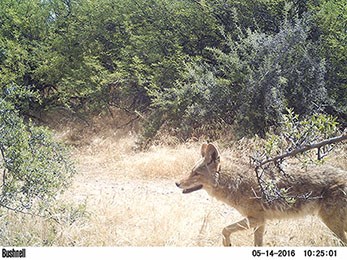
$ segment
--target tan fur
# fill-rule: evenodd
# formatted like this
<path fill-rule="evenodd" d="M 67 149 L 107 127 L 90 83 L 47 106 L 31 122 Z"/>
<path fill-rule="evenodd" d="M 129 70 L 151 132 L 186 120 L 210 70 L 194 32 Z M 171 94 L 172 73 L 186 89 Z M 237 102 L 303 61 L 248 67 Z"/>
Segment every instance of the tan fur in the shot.
<path fill-rule="evenodd" d="M 254 228 L 254 246 L 262 246 L 266 220 L 293 217 L 298 217 L 310 214 L 317 214 L 326 225 L 341 241 L 343 245 L 347 244 L 346 234 L 347 230 L 347 172 L 342 170 L 325 166 L 316 167 L 305 170 L 295 167 L 286 169 L 287 176 L 280 179 L 277 184 L 279 188 L 286 188 L 288 191 L 288 195 L 295 196 L 307 195 L 307 197 L 298 197 L 293 204 L 275 202 L 271 204 L 265 202 L 260 197 L 261 194 L 254 169 L 248 166 L 233 166 L 229 169 L 221 169 L 220 158 L 220 154 L 216 146 L 212 144 L 203 144 L 201 150 L 202 158 L 197 162 L 188 178 L 182 180 L 175 184 L 179 187 L 183 189 L 183 193 L 188 193 L 203 188 L 211 195 L 233 207 L 246 217 L 240 221 L 225 227 L 222 232 L 223 236 L 223 246 L 231 246 L 230 235 L 235 232 L 251 228 Z"/>

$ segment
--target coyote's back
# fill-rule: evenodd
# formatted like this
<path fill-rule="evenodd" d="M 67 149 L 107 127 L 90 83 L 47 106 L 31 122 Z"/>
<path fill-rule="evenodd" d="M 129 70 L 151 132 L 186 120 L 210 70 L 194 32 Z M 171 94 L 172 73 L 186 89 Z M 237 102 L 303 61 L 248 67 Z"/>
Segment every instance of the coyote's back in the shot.
<path fill-rule="evenodd" d="M 212 144 L 203 144 L 201 150 L 202 157 L 196 164 L 187 178 L 175 183 L 178 187 L 183 189 L 183 193 L 189 193 L 203 188 L 211 195 L 233 207 L 239 211 L 245 218 L 224 228 L 222 233 L 223 235 L 223 243 L 226 247 L 231 245 L 230 237 L 231 233 L 251 228 L 254 228 L 254 244 L 260 247 L 263 243 L 263 237 L 266 220 L 302 216 L 310 214 L 314 214 L 318 215 L 328 228 L 333 232 L 336 237 L 340 239 L 342 244 L 347 245 L 347 240 L 345 232 L 347 232 L 347 172 L 340 169 L 321 166 L 309 171 L 294 168 L 286 170 L 287 174 L 282 177 L 277 183 L 278 189 L 286 191 L 286 195 L 296 199 L 290 203 L 283 203 L 279 202 L 269 203 L 262 199 L 261 192 L 254 170 L 249 167 L 234 166 L 232 169 L 221 169 L 220 160 L 220 154 L 217 148 Z"/>

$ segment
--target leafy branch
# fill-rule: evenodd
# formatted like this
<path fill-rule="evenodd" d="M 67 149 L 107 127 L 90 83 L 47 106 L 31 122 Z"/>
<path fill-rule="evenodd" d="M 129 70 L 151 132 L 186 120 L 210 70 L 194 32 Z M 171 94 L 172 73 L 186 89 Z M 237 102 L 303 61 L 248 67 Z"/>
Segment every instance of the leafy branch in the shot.
<path fill-rule="evenodd" d="M 0 98 L 0 168 L 2 171 L 0 178 L 0 207 L 18 212 L 27 213 L 32 210 L 34 205 L 47 204 L 53 200 L 60 191 L 69 184 L 72 176 L 75 172 L 72 162 L 68 158 L 67 150 L 60 144 L 55 141 L 50 131 L 47 128 L 35 126 L 32 122 L 25 123 L 18 112 L 10 102 Z"/>
<path fill-rule="evenodd" d="M 313 161 L 311 154 L 308 151 L 317 149 L 316 157 L 317 161 L 322 161 L 322 159 L 330 153 L 337 144 L 347 140 L 347 132 L 337 135 L 338 131 L 337 124 L 333 118 L 325 115 L 314 115 L 310 118 L 305 120 L 299 120 L 297 115 L 294 114 L 292 110 L 288 110 L 287 114 L 283 116 L 283 124 L 280 130 L 281 135 L 269 135 L 267 141 L 262 149 L 265 152 L 261 155 L 251 157 L 251 162 L 255 169 L 257 179 L 261 192 L 261 196 L 268 205 L 274 202 L 281 202 L 288 205 L 295 203 L 297 199 L 317 199 L 311 196 L 312 192 L 309 191 L 304 194 L 289 195 L 290 187 L 283 188 L 279 188 L 277 184 L 281 179 L 289 177 L 283 167 L 283 163 L 286 158 L 293 157 L 298 158 L 303 157 L 305 163 Z"/>
<path fill-rule="evenodd" d="M 308 144 L 302 147 L 283 154 L 277 156 L 272 158 L 267 159 L 258 163 L 256 167 L 260 167 L 268 163 L 273 162 L 277 164 L 281 161 L 287 157 L 292 157 L 296 156 L 296 155 L 313 149 L 317 149 L 318 151 L 317 152 L 318 160 L 320 160 L 328 154 L 326 153 L 322 153 L 322 149 L 324 146 L 333 144 L 341 142 L 345 140 L 347 140 L 347 134 L 342 134 L 342 135 L 330 138 L 317 143 L 312 144 Z M 330 147 L 329 151 L 333 150 Z"/>

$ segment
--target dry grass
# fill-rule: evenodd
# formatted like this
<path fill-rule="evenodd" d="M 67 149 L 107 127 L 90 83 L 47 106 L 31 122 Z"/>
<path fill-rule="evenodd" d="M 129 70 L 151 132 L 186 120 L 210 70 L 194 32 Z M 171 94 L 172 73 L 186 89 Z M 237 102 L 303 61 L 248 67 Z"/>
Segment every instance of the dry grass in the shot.
<path fill-rule="evenodd" d="M 204 190 L 186 195 L 175 187 L 175 181 L 187 174 L 199 155 L 200 143 L 179 144 L 174 146 L 160 145 L 153 146 L 147 152 L 139 152 L 134 150 L 136 138 L 131 132 L 120 134 L 117 129 L 108 130 L 96 135 L 85 135 L 78 140 L 85 145 L 77 145 L 73 152 L 73 157 L 76 161 L 78 172 L 71 187 L 58 200 L 51 219 L 5 212 L 0 215 L 0 243 L 4 246 L 151 246 L 221 246 L 221 231 L 223 227 L 242 218 L 235 210 L 208 196 Z M 337 242 L 325 226 L 316 218 L 310 216 L 299 220 L 270 221 L 265 234 L 265 246 L 336 246 Z M 249 246 L 253 244 L 252 231 L 245 231 L 234 235 L 231 242 L 236 246 Z M 223 149 L 224 160 L 241 157 L 242 152 L 234 145 L 231 149 Z M 60 132 L 60 138 L 68 138 L 70 128 Z"/>

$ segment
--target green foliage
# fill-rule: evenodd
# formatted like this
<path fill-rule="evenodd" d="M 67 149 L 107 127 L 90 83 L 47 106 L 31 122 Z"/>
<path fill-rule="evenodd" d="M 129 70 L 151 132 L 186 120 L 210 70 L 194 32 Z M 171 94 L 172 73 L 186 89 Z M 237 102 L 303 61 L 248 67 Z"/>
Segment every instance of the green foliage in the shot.
<path fill-rule="evenodd" d="M 0 62 L 4 76 L 0 81 L 0 85 L 5 86 L 14 83 L 21 85 L 29 85 L 40 91 L 44 98 L 42 104 L 48 106 L 64 105 L 73 109 L 89 108 L 88 109 L 102 108 L 109 105 L 127 105 L 129 109 L 143 111 L 151 103 L 146 90 L 153 88 L 172 88 L 175 80 L 180 77 L 184 60 L 190 55 L 200 55 L 211 41 L 216 42 L 217 30 L 212 18 L 205 13 L 195 1 L 144 0 L 116 1 L 112 0 L 72 1 L 53 0 L 49 1 L 30 0 L 24 1 L 5 0 L 0 3 L 0 17 L 7 17 L 0 23 Z"/>
<path fill-rule="evenodd" d="M 37 92 L 31 87 L 20 86 L 12 84 L 10 87 L 4 88 L 2 90 L 2 94 L 0 91 L 0 97 L 5 101 L 6 101 L 12 105 L 13 105 L 15 110 L 19 113 L 24 116 L 29 114 L 32 109 L 34 104 L 40 104 L 41 102 L 41 98 L 38 92 Z"/>
<path fill-rule="evenodd" d="M 34 126 L 31 122 L 25 124 L 14 105 L 0 97 L 0 168 L 2 172 L 0 179 L 0 206 L 17 211 L 25 212 L 31 209 L 33 205 L 39 205 L 35 202 L 48 203 L 53 199 L 59 191 L 67 185 L 71 176 L 74 172 L 71 162 L 67 158 L 66 150 L 63 146 L 55 142 L 50 131 L 43 127 Z"/>
<path fill-rule="evenodd" d="M 290 178 L 282 161 L 290 157 L 294 157 L 300 161 L 295 162 L 305 168 L 310 164 L 323 163 L 322 159 L 330 153 L 336 144 L 336 143 L 327 144 L 327 140 L 333 140 L 337 143 L 336 139 L 329 139 L 339 135 L 338 124 L 335 117 L 323 114 L 315 114 L 305 118 L 301 118 L 293 112 L 293 109 L 287 109 L 287 113 L 282 116 L 281 125 L 275 132 L 267 133 L 266 138 L 260 142 L 255 142 L 259 144 L 256 152 L 252 157 L 255 166 L 257 177 L 261 190 L 261 195 L 265 202 L 270 204 L 276 201 L 281 203 L 285 206 L 289 206 L 297 201 L 297 199 L 309 199 L 311 195 L 309 192 L 305 194 L 291 194 L 290 189 L 279 188 L 278 184 L 280 184 L 283 178 Z"/>
<path fill-rule="evenodd" d="M 327 61 L 327 81 L 329 94 L 333 97 L 335 104 L 333 109 L 336 115 L 346 122 L 347 100 L 347 36 L 346 32 L 347 6 L 345 0 L 337 0 L 331 1 L 323 0 L 320 6 L 316 7 L 316 17 L 317 23 L 321 31 L 322 47 L 322 53 Z"/>
<path fill-rule="evenodd" d="M 39 50 L 43 44 L 48 29 L 48 25 L 46 22 L 49 14 L 49 10 L 45 8 L 44 1 L 37 1 L 33 0 L 23 1 L 5 0 L 0 2 L 0 18 L 1 16 L 0 31 L 1 69 L 2 71 L 0 81 L 2 87 L 11 83 L 17 83 L 21 85 L 31 85 L 31 80 L 30 75 L 35 67 L 37 61 L 35 55 Z"/>
<path fill-rule="evenodd" d="M 309 40 L 308 34 L 310 29 L 309 20 L 299 19 L 294 23 L 284 22 L 278 34 L 268 34 L 257 32 L 247 31 L 237 42 L 229 38 L 227 42 L 229 51 L 225 52 L 214 48 L 209 49 L 214 58 L 206 64 L 197 63 L 188 68 L 188 75 L 183 83 L 177 84 L 176 88 L 164 93 L 156 93 L 153 104 L 169 113 L 175 113 L 180 124 L 185 124 L 194 128 L 202 124 L 212 124 L 217 121 L 221 121 L 238 126 L 240 135 L 257 134 L 264 136 L 271 126 L 276 126 L 287 106 L 293 107 L 296 112 L 308 115 L 323 109 L 329 102 L 326 91 L 324 78 L 325 72 L 324 60 L 317 57 L 317 43 Z"/>
<path fill-rule="evenodd" d="M 281 132 L 286 138 L 291 139 L 291 142 L 296 144 L 296 146 L 300 146 L 304 143 L 313 143 L 322 140 L 330 138 L 338 134 L 338 124 L 335 118 L 329 115 L 321 114 L 314 114 L 307 118 L 299 120 L 299 116 L 294 113 L 292 109 L 288 109 L 287 114 L 283 115 L 283 119 L 281 123 Z"/>
<path fill-rule="evenodd" d="M 308 115 L 321 110 L 336 116 L 341 123 L 346 121 L 346 47 L 345 18 L 347 11 L 343 0 L 306 1 L 280 0 L 248 0 L 244 1 L 226 0 L 197 1 L 185 0 L 48 0 L 29 0 L 25 1 L 3 0 L 0 5 L 0 88 L 3 93 L 10 85 L 27 86 L 42 98 L 20 100 L 17 104 L 27 111 L 62 106 L 78 112 L 85 112 L 106 110 L 110 106 L 116 106 L 130 112 L 149 116 L 145 127 L 151 130 L 143 134 L 151 138 L 162 125 L 182 130 L 184 136 L 189 136 L 192 131 L 203 124 L 211 125 L 218 122 L 236 126 L 240 135 L 265 134 L 271 126 L 276 126 L 285 108 L 292 107 L 299 115 Z"/>
<path fill-rule="evenodd" d="M 339 135 L 339 124 L 333 116 L 321 113 L 317 113 L 300 119 L 299 115 L 294 113 L 293 109 L 287 109 L 286 113 L 282 116 L 280 127 L 275 132 L 270 132 L 266 134 L 264 146 L 257 148 L 265 153 L 261 156 L 265 158 L 270 158 L 302 148 Z M 317 159 L 317 152 L 308 152 L 297 155 L 300 157 L 306 162 L 320 160 L 332 149 L 332 146 L 326 146 L 320 151 L 321 153 Z M 258 160 L 262 160 L 260 157 Z"/>
<path fill-rule="evenodd" d="M 284 5 L 293 1 L 279 0 L 245 0 L 241 1 L 229 0 L 214 0 L 212 1 L 206 1 L 206 6 L 210 9 L 211 13 L 217 20 L 219 25 L 221 25 L 223 29 L 230 33 L 237 39 L 237 34 L 240 30 L 244 32 L 248 29 L 255 30 L 260 30 L 266 32 L 278 32 L 280 25 L 284 18 L 284 11 L 283 13 Z M 293 9 L 297 8 L 293 5 Z"/>

